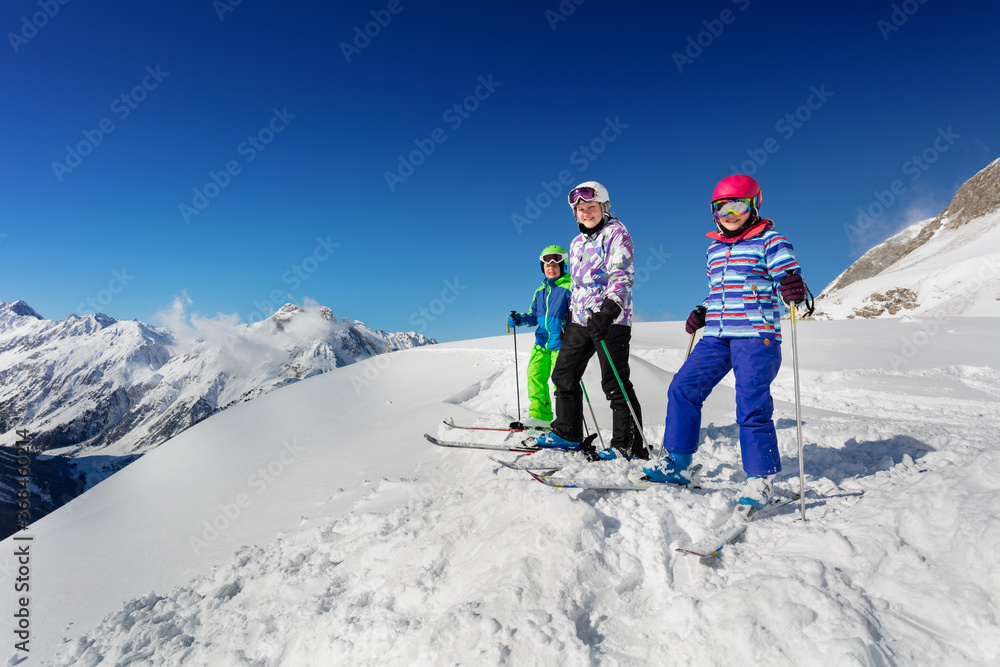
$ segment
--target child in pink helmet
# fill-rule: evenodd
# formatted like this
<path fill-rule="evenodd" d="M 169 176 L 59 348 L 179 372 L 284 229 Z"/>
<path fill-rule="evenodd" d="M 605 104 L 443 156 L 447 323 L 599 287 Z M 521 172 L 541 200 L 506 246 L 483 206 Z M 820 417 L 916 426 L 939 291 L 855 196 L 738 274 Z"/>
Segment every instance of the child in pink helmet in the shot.
<path fill-rule="evenodd" d="M 749 479 L 737 503 L 746 517 L 767 504 L 773 495 L 771 480 L 781 470 L 770 389 L 781 363 L 780 299 L 790 304 L 805 302 L 807 292 L 791 243 L 774 229 L 774 222 L 759 215 L 762 198 L 759 184 L 748 175 L 731 175 L 718 183 L 710 201 L 717 230 L 707 234 L 712 240 L 706 253 L 710 292 L 701 307 L 692 311 L 685 325 L 689 335 L 705 326 L 706 332 L 669 385 L 663 460 L 642 470 L 652 481 L 689 484 L 693 453 L 697 452 L 703 402 L 715 386 L 733 369 L 736 383 L 737 419 L 740 429 L 741 459 Z"/>

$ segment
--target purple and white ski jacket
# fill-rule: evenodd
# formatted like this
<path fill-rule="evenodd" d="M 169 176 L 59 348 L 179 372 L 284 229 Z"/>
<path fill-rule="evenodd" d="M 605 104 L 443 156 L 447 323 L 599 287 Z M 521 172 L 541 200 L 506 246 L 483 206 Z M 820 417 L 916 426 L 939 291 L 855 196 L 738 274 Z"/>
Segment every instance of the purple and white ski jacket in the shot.
<path fill-rule="evenodd" d="M 590 235 L 581 233 L 572 241 L 570 249 L 571 299 L 571 322 L 585 326 L 589 317 L 588 311 L 597 312 L 606 298 L 610 298 L 621 306 L 622 311 L 613 324 L 631 325 L 632 313 L 632 290 L 634 279 L 633 255 L 634 251 L 633 242 L 625 226 L 616 218 L 610 218 L 597 233 Z"/>

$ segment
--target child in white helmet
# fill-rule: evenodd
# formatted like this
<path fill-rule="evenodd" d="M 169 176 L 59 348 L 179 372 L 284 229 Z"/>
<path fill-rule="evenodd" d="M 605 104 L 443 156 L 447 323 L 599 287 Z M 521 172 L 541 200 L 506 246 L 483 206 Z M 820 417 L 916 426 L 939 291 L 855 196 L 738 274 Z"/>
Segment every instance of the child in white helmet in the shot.
<path fill-rule="evenodd" d="M 592 454 L 596 458 L 649 458 L 641 433 L 641 410 L 630 381 L 629 350 L 631 336 L 632 294 L 634 276 L 632 239 L 624 225 L 611 214 L 608 191 L 599 183 L 589 180 L 570 191 L 568 199 L 580 232 L 570 247 L 571 301 L 571 320 L 564 332 L 561 351 L 552 378 L 556 388 L 556 418 L 552 423 L 552 431 L 534 440 L 542 447 L 578 450 L 583 448 L 583 399 L 581 380 L 591 357 L 597 352 L 602 374 L 602 388 L 611 404 L 613 416 L 611 446 L 602 452 Z M 631 415 L 629 403 L 635 412 L 636 420 Z"/>

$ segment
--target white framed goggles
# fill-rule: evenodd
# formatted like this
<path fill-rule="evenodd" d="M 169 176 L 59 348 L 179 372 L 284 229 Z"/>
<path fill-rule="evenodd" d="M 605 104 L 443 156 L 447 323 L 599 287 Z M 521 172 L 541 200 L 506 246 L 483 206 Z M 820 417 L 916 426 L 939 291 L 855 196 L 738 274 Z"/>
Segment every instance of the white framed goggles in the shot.
<path fill-rule="evenodd" d="M 567 255 L 560 253 L 548 253 L 540 256 L 540 260 L 545 264 L 562 264 L 566 259 Z"/>

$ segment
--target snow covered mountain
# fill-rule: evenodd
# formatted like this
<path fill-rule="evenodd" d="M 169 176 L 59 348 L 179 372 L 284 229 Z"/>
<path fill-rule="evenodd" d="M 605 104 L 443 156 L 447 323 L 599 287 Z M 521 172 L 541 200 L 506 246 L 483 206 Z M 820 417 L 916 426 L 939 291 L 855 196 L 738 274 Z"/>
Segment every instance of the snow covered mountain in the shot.
<path fill-rule="evenodd" d="M 416 348 L 333 370 L 225 410 L 185 431 L 50 515 L 0 545 L 0 610 L 9 638 L 19 609 L 13 580 L 27 576 L 29 655 L 7 644 L 11 664 L 26 657 L 38 665 L 372 665 L 996 665 L 1000 660 L 1000 609 L 997 598 L 1000 563 L 1000 355 L 993 318 L 963 317 L 927 335 L 918 318 L 799 323 L 808 522 L 802 523 L 796 506 L 751 524 L 743 538 L 709 563 L 673 550 L 726 520 L 742 482 L 732 380 L 724 380 L 706 402 L 697 462 L 704 466 L 702 491 L 656 488 L 640 492 L 584 492 L 549 488 L 491 462 L 484 452 L 434 448 L 420 434 L 475 437 L 440 427 L 441 419 L 496 425 L 515 408 L 515 381 L 525 393 L 524 364 L 516 371 L 509 336 Z M 653 444 L 662 437 L 666 386 L 683 359 L 688 340 L 681 322 L 635 324 L 632 375 Z M 790 354 L 774 384 L 783 490 L 799 488 Z M 623 481 L 631 463 L 570 464 L 559 473 Z M 608 437 L 611 414 L 603 397 L 590 395 Z M 14 555 L 19 547 L 30 552 L 23 572 Z M 600 387 L 595 362 L 584 381 Z M 917 340 L 917 354 L 899 354 Z M 359 391 L 356 373 L 370 379 Z"/>
<path fill-rule="evenodd" d="M 57 482 L 63 502 L 73 495 L 65 487 L 83 474 L 82 487 L 89 487 L 171 437 L 220 410 L 291 383 L 374 356 L 435 342 L 420 334 L 373 331 L 360 322 L 334 319 L 330 308 L 316 307 L 308 310 L 289 304 L 265 320 L 247 325 L 229 326 L 224 322 L 179 333 L 137 321 L 118 321 L 103 314 L 72 316 L 62 321 L 46 320 L 20 300 L 14 303 L 0 302 L 0 445 L 0 470 L 4 470 L 18 428 L 30 431 L 32 451 L 72 458 L 76 474 L 60 468 L 64 482 Z M 9 475 L 1 476 L 0 491 L 9 500 Z M 50 498 L 50 503 L 59 506 L 58 498 Z"/>
<path fill-rule="evenodd" d="M 947 209 L 933 219 L 913 224 L 866 253 L 823 290 L 816 300 L 815 319 L 869 318 L 887 316 L 918 315 L 934 317 L 975 316 L 1000 316 L 1000 158 L 968 180 L 958 191 Z"/>

